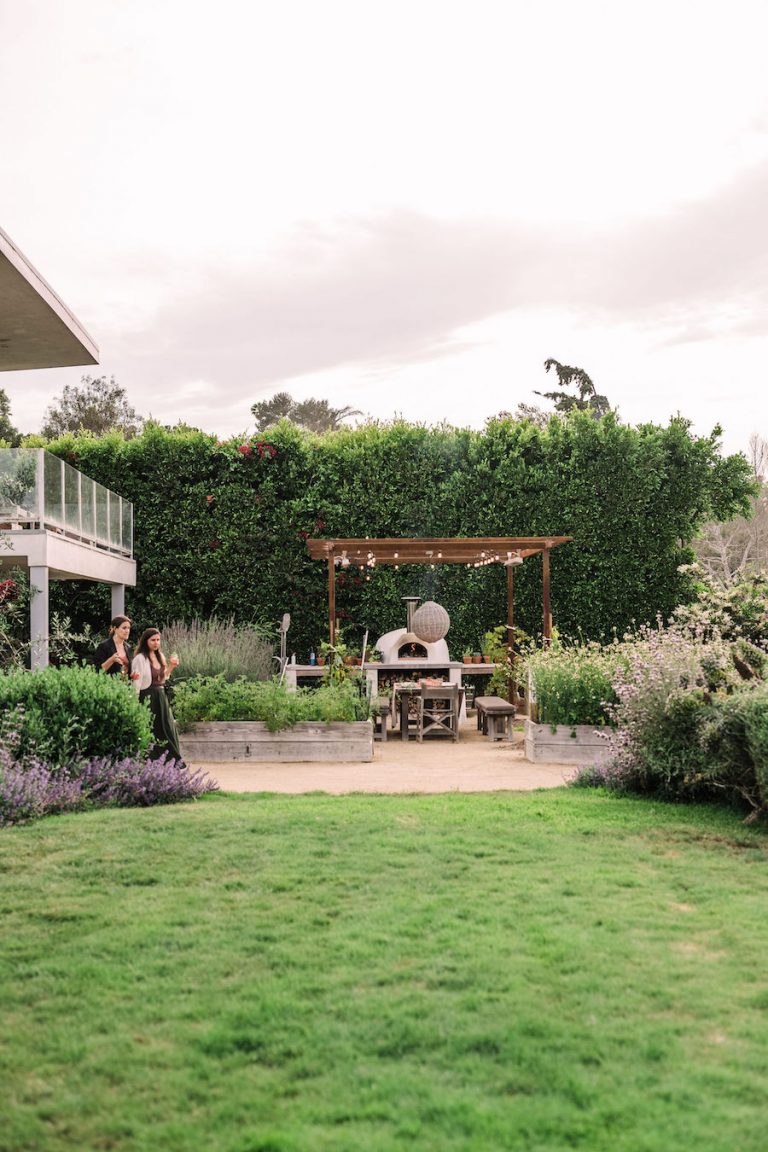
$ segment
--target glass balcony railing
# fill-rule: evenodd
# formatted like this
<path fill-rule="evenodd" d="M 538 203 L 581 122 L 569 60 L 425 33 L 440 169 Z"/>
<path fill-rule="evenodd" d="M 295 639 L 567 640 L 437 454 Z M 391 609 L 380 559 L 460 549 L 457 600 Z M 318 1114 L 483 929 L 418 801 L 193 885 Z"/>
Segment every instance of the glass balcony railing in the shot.
<path fill-rule="evenodd" d="M 0 449 L 0 529 L 12 530 L 39 527 L 54 530 L 92 546 L 132 557 L 133 541 L 133 507 L 131 503 L 43 449 L 29 448 Z"/>

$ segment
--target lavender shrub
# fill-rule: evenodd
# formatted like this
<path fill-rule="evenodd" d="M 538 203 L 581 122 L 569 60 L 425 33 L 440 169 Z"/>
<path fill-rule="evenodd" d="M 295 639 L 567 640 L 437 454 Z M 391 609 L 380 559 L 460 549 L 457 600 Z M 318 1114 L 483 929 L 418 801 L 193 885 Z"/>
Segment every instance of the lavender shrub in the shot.
<path fill-rule="evenodd" d="M 42 764 L 33 760 L 27 760 L 22 764 L 8 763 L 0 752 L 0 827 L 26 822 L 50 814 L 75 810 L 84 806 L 82 781 L 62 777 Z"/>
<path fill-rule="evenodd" d="M 24 706 L 20 705 L 0 717 L 0 828 L 25 822 L 51 814 L 91 807 L 118 806 L 145 806 L 189 800 L 218 789 L 218 784 L 203 770 L 192 772 L 180 761 L 164 756 L 155 760 L 96 758 L 82 763 L 52 768 L 30 751 L 20 754 Z"/>
<path fill-rule="evenodd" d="M 59 780 L 44 763 L 32 756 L 18 759 L 21 740 L 20 732 L 24 721 L 24 705 L 17 705 L 4 713 L 0 719 L 0 827 L 31 820 L 52 811 L 59 811 L 78 806 L 82 801 L 82 789 L 76 782 Z"/>
<path fill-rule="evenodd" d="M 218 789 L 216 782 L 202 770 L 190 771 L 182 762 L 165 755 L 153 760 L 142 761 L 131 757 L 116 761 L 106 758 L 92 759 L 82 766 L 79 777 L 90 800 L 101 806 L 148 806 L 161 803 L 170 803 L 193 799 Z"/>

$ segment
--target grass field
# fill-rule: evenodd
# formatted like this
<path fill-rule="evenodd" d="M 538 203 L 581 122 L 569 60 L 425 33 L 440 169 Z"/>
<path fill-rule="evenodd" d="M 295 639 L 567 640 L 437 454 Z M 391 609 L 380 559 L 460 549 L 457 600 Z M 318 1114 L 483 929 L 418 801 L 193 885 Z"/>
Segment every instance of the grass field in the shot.
<path fill-rule="evenodd" d="M 121 1152 L 359 1152 L 410 1149 L 446 1152 L 601 1150 L 616 1152 L 763 1152 L 768 1145 L 764 1098 L 768 1079 L 768 837 L 727 812 L 621 799 L 586 791 L 555 790 L 544 793 L 437 797 L 211 796 L 195 804 L 145 810 L 112 810 L 55 818 L 0 833 L 0 1149 L 7 1152 L 115 1149 Z"/>

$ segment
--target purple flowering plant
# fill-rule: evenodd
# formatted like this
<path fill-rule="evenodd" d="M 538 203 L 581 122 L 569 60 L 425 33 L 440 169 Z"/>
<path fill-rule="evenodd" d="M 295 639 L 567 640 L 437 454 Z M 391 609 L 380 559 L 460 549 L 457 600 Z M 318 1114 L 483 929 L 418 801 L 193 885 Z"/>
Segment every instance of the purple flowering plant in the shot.
<path fill-rule="evenodd" d="M 183 762 L 164 755 L 156 759 L 98 757 L 64 766 L 51 767 L 30 750 L 22 751 L 23 705 L 18 705 L 0 717 L 0 828 L 30 821 L 46 815 L 95 807 L 116 806 L 146 806 L 194 799 L 217 789 L 218 785 L 202 770 L 190 771 Z"/>

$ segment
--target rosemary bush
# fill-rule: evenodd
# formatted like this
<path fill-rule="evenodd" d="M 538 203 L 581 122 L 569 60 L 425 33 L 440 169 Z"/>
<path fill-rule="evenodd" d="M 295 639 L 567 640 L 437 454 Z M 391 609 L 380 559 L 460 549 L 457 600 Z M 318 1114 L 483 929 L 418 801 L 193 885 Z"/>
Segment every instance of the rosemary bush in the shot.
<path fill-rule="evenodd" d="M 190 623 L 175 621 L 163 628 L 163 648 L 167 652 L 177 651 L 180 661 L 177 680 L 199 677 L 223 676 L 224 680 L 233 681 L 240 677 L 256 681 L 270 680 L 274 672 L 273 645 L 258 626 L 236 625 L 234 617 L 222 620 L 215 618 L 205 620 L 195 619 Z"/>

